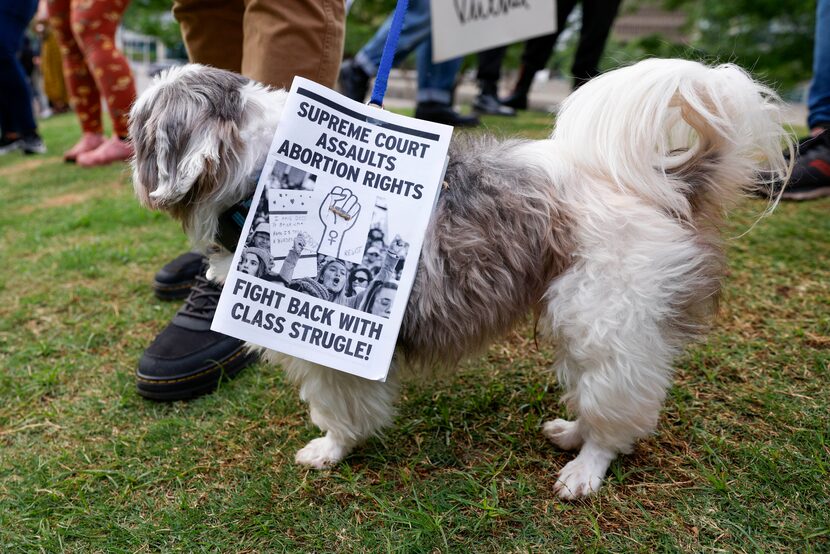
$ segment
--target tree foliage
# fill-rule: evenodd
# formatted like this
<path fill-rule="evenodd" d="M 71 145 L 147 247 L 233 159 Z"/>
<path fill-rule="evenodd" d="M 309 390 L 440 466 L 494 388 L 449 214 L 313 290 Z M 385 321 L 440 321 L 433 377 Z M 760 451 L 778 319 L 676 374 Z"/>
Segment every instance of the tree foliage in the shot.
<path fill-rule="evenodd" d="M 816 0 L 665 0 L 668 8 L 680 8 L 688 14 L 688 29 L 691 39 L 691 48 L 709 60 L 734 62 L 783 87 L 810 79 L 813 55 Z"/>
<path fill-rule="evenodd" d="M 133 31 L 160 38 L 168 47 L 175 47 L 181 44 L 181 36 L 178 24 L 172 16 L 172 0 L 132 0 L 124 16 L 124 26 Z"/>
<path fill-rule="evenodd" d="M 348 15 L 344 50 L 346 57 L 352 57 L 373 35 L 388 16 L 394 12 L 396 0 L 355 0 Z"/>
<path fill-rule="evenodd" d="M 649 56 L 674 56 L 705 60 L 711 62 L 734 62 L 784 89 L 811 78 L 812 56 L 816 0 L 625 0 L 623 9 L 641 4 L 662 3 L 666 8 L 683 10 L 688 16 L 686 28 L 689 38 L 688 44 L 672 44 L 657 36 L 646 37 L 623 45 L 612 43 L 606 50 L 605 68 Z M 125 16 L 125 25 L 132 30 L 159 37 L 170 47 L 181 44 L 179 28 L 171 14 L 172 0 L 133 0 Z M 352 56 L 372 35 L 388 15 L 394 11 L 396 0 L 356 0 L 349 14 L 345 50 L 346 56 Z M 561 45 L 552 65 L 566 69 L 565 57 L 570 57 L 572 47 Z M 506 66 L 515 65 L 515 56 L 509 56 Z"/>

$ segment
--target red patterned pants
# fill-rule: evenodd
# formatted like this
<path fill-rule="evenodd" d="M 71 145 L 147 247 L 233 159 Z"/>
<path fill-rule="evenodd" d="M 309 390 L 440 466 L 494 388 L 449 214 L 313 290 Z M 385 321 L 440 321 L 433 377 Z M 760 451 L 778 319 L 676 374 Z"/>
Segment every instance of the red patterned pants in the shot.
<path fill-rule="evenodd" d="M 59 40 L 63 58 L 64 74 L 70 90 L 70 100 L 77 113 L 83 132 L 99 133 L 103 131 L 101 108 L 101 97 L 106 101 L 113 122 L 114 133 L 123 138 L 127 137 L 129 109 L 136 96 L 134 80 L 126 58 L 115 46 L 114 37 L 118 25 L 130 0 L 47 0 L 51 25 Z"/>

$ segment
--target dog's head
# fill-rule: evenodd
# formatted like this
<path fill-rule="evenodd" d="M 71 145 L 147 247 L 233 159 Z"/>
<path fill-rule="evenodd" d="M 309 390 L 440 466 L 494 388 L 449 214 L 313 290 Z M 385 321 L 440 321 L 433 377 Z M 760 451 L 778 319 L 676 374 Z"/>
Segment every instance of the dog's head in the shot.
<path fill-rule="evenodd" d="M 150 208 L 166 211 L 181 221 L 194 243 L 204 245 L 210 241 L 215 231 L 218 214 L 251 194 L 265 159 L 285 98 L 284 91 L 276 91 L 233 73 L 202 65 L 192 64 L 170 69 L 156 78 L 152 84 L 138 99 L 131 110 L 130 131 L 135 150 L 133 165 L 133 182 L 136 193 L 142 204 Z"/>

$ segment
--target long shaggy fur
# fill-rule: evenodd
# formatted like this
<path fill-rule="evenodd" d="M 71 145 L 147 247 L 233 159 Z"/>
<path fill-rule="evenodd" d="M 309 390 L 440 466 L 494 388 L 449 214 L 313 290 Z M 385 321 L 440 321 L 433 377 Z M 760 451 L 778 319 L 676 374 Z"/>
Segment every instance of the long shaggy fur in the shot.
<path fill-rule="evenodd" d="M 507 332 L 529 309 L 537 312 L 542 309 L 541 301 L 547 286 L 570 262 L 569 256 L 573 249 L 568 214 L 554 201 L 556 188 L 549 174 L 531 162 L 526 152 L 534 143 L 514 140 L 499 142 L 491 137 L 462 136 L 453 141 L 445 180 L 449 185 L 443 192 L 429 228 L 399 341 L 401 350 L 408 363 L 424 366 L 453 366 L 462 358 L 476 352 Z"/>
<path fill-rule="evenodd" d="M 205 249 L 211 244 L 217 228 L 217 215 L 254 190 L 279 118 L 286 93 L 282 91 L 271 91 L 264 86 L 232 73 L 193 64 L 170 70 L 161 76 L 138 98 L 131 111 L 130 132 L 136 152 L 133 174 L 134 187 L 140 202 L 149 208 L 166 210 L 182 222 L 185 229 L 196 246 Z M 262 145 L 257 148 L 248 148 L 250 144 Z"/>
<path fill-rule="evenodd" d="M 427 234 L 399 340 L 399 353 L 387 383 L 372 382 L 267 350 L 265 360 L 281 364 L 310 407 L 311 420 L 325 433 L 297 453 L 297 463 L 322 468 L 341 461 L 353 448 L 391 423 L 399 387 L 398 366 L 451 367 L 500 336 L 531 310 L 538 315 L 542 332 L 557 343 L 556 371 L 573 421 L 556 420 L 546 423 L 541 431 L 560 448 L 581 451 L 560 472 L 555 489 L 562 498 L 580 497 L 597 490 L 612 459 L 654 430 L 672 373 L 672 361 L 687 343 L 705 333 L 716 310 L 725 264 L 718 231 L 726 211 L 764 174 L 770 179 L 786 178 L 787 168 L 780 148 L 788 137 L 781 126 L 776 96 L 734 65 L 711 67 L 682 60 L 650 60 L 595 78 L 566 100 L 550 140 L 501 142 L 489 137 L 457 137 L 452 144 L 446 182 Z M 180 218 L 195 244 L 209 246 L 219 212 L 252 193 L 285 99 L 284 92 L 270 90 L 226 72 L 202 66 L 191 66 L 162 75 L 134 106 L 131 126 L 136 148 L 134 183 L 140 201 L 152 208 L 163 209 Z M 230 252 L 214 253 L 210 275 L 222 282 L 229 270 Z"/>

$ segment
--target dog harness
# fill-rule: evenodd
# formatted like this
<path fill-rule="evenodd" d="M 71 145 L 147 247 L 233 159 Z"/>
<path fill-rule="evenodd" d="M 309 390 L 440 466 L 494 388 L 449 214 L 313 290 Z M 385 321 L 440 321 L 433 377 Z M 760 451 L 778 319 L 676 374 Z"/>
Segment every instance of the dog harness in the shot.
<path fill-rule="evenodd" d="M 233 205 L 219 216 L 218 221 L 218 229 L 214 240 L 232 253 L 236 250 L 246 218 L 252 203 L 252 198 L 247 198 Z"/>

